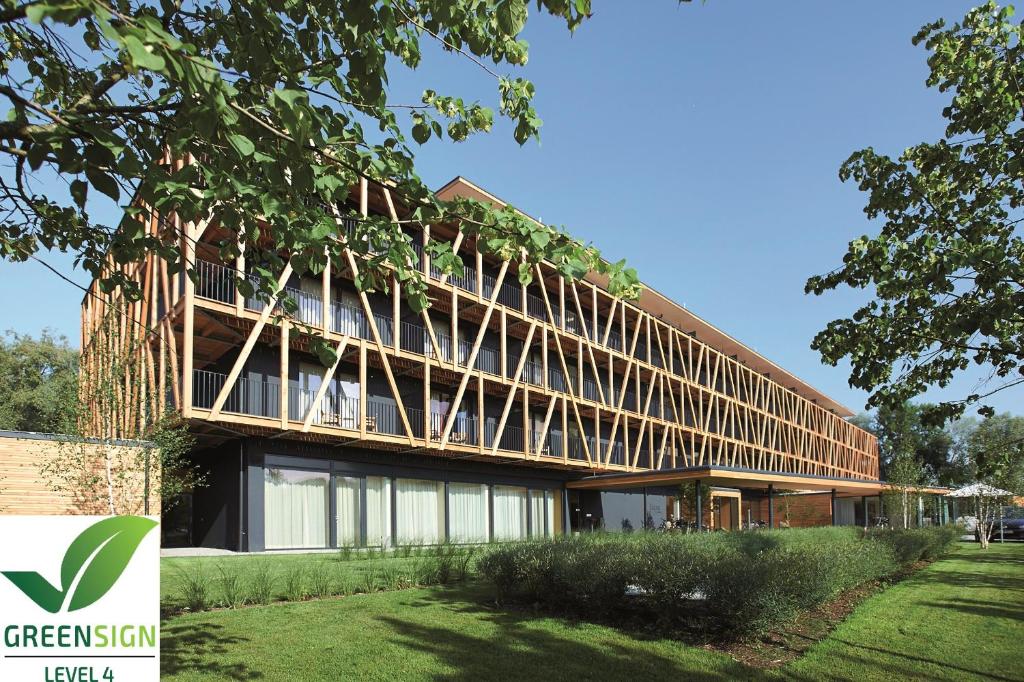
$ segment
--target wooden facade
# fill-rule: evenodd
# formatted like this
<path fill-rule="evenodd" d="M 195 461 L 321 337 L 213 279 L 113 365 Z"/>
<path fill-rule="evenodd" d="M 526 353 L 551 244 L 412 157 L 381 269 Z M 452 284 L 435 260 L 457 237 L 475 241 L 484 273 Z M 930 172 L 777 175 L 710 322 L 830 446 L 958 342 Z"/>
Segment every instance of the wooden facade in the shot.
<path fill-rule="evenodd" d="M 274 304 L 248 300 L 235 283 L 248 272 L 244 255 L 231 263 L 219 262 L 217 246 L 230 236 L 212 224 L 180 224 L 173 216 L 152 219 L 151 232 L 179 242 L 186 266 L 197 273 L 195 280 L 156 257 L 120 268 L 145 292 L 138 302 L 103 293 L 95 283 L 83 302 L 82 400 L 94 406 L 87 431 L 105 438 L 138 438 L 160 414 L 178 414 L 207 442 L 247 436 L 277 437 L 340 446 L 556 468 L 585 475 L 713 468 L 877 483 L 879 471 L 876 438 L 846 421 L 841 407 L 826 402 L 815 390 L 782 372 L 745 347 L 716 348 L 718 336 L 672 323 L 661 299 L 657 308 L 611 296 L 596 277 L 567 282 L 548 264 L 535 267 L 535 281 L 527 288 L 513 276 L 517 265 L 491 261 L 454 225 L 411 226 L 387 188 L 364 182 L 351 193 L 353 214 L 382 214 L 401 223 L 413 239 L 429 283 L 431 311 L 415 315 L 404 302 L 399 284 L 393 280 L 389 293 L 356 291 L 350 284 L 361 263 L 352 251 L 322 274 L 294 273 L 289 263 L 279 275 L 280 296 L 298 296 L 300 320 L 288 319 Z M 463 275 L 450 277 L 433 270 L 423 246 L 431 239 L 449 240 L 466 265 Z M 337 349 L 338 361 L 310 378 L 308 339 L 294 330 L 312 326 Z M 480 189 L 456 182 L 443 191 L 473 196 Z M 336 388 L 343 373 L 349 393 Z M 339 236 L 344 239 L 346 222 L 339 218 Z"/>
<path fill-rule="evenodd" d="M 158 473 L 154 472 L 149 480 L 137 465 L 144 457 L 148 444 L 120 442 L 91 442 L 60 435 L 0 431 L 0 514 L 21 515 L 58 515 L 81 514 L 105 515 L 114 512 L 122 514 L 156 513 L 160 508 Z M 65 472 L 61 482 L 47 472 L 47 463 L 58 457 L 76 472 Z M 130 472 L 118 471 L 119 466 L 127 462 L 131 463 Z M 71 479 L 76 476 L 89 482 L 80 485 Z M 111 467 L 109 481 L 107 468 Z"/>

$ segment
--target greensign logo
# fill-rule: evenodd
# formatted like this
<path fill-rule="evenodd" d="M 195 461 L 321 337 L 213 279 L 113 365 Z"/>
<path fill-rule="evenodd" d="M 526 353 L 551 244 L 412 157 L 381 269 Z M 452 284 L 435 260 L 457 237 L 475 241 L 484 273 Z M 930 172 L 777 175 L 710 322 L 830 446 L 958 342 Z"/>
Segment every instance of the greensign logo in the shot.
<path fill-rule="evenodd" d="M 136 516 L 117 516 L 99 521 L 82 532 L 68 547 L 61 564 L 61 588 L 54 587 L 37 572 L 17 571 L 6 571 L 2 574 L 41 608 L 50 613 L 59 613 L 66 603 L 66 611 L 71 612 L 87 607 L 102 598 L 118 580 L 145 536 L 158 524 L 154 520 Z"/>

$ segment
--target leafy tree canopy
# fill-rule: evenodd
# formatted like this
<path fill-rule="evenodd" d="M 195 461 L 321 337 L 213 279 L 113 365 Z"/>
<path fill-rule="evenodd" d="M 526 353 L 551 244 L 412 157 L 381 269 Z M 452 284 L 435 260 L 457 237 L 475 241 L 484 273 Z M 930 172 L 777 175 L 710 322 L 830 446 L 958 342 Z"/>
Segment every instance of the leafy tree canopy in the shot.
<path fill-rule="evenodd" d="M 75 433 L 78 410 L 78 351 L 69 346 L 66 338 L 44 330 L 38 339 L 8 331 L 0 337 L 0 429 L 52 433 Z"/>
<path fill-rule="evenodd" d="M 974 366 L 992 375 L 987 388 L 934 406 L 924 416 L 939 421 L 961 415 L 968 406 L 978 404 L 983 415 L 993 413 L 984 403 L 986 396 L 1024 382 L 1024 244 L 1020 229 L 1024 199 L 1024 68 L 1020 24 L 1013 21 L 1013 10 L 988 2 L 951 27 L 940 21 L 924 26 L 913 40 L 930 50 L 928 85 L 952 96 L 942 113 L 947 122 L 944 138 L 911 146 L 895 159 L 868 148 L 854 153 L 840 168 L 841 181 L 853 180 L 868 196 L 866 215 L 882 224 L 879 234 L 852 240 L 840 267 L 808 280 L 806 292 L 818 294 L 844 286 L 871 290 L 875 296 L 849 318 L 832 321 L 811 344 L 830 365 L 848 357 L 852 365 L 851 386 L 871 391 L 868 405 L 894 409 L 933 386 L 946 387 L 955 376 Z"/>
<path fill-rule="evenodd" d="M 860 414 L 851 421 L 874 434 L 878 437 L 882 479 L 901 485 L 934 484 L 948 485 L 958 483 L 963 473 L 953 460 L 954 437 L 948 430 L 927 421 L 924 417 L 934 405 L 905 403 L 894 408 L 883 406 L 872 414 Z"/>
<path fill-rule="evenodd" d="M 528 80 L 504 72 L 527 63 L 529 45 L 520 37 L 529 15 L 528 0 L 292 0 L 197 2 L 182 0 L 0 0 L 0 94 L 10 104 L 0 128 L 0 152 L 9 162 L 0 173 L 0 257 L 21 261 L 45 247 L 75 252 L 79 264 L 110 289 L 121 285 L 130 296 L 140 295 L 129 280 L 102 267 L 107 252 L 116 263 L 136 262 L 152 251 L 174 263 L 180 259 L 171 214 L 183 221 L 215 220 L 234 236 L 221 245 L 226 260 L 237 255 L 236 236 L 254 260 L 274 266 L 257 270 L 264 297 L 272 293 L 280 253 L 290 254 L 297 272 L 322 270 L 328 257 L 341 258 L 336 211 L 361 176 L 388 185 L 416 222 L 457 221 L 488 252 L 521 261 L 519 279 L 530 281 L 530 264 L 546 258 L 571 279 L 592 269 L 609 275 L 612 291 L 629 297 L 638 294 L 636 274 L 622 263 L 605 263 L 597 250 L 553 226 L 537 224 L 510 208 L 500 210 L 474 201 L 438 202 L 415 173 L 413 145 L 444 139 L 457 142 L 494 126 L 493 108 L 427 87 L 418 102 L 389 101 L 388 76 L 397 68 L 416 69 L 429 42 L 494 78 L 498 114 L 514 123 L 514 138 L 521 144 L 538 136 L 542 121 L 533 107 L 534 87 Z M 349 247 L 368 257 L 363 288 L 387 288 L 386 266 L 394 268 L 414 309 L 429 303 L 408 237 L 388 218 L 361 219 Z M 590 15 L 590 0 L 537 0 L 537 12 L 557 18 L 572 32 Z M 119 226 L 100 225 L 89 216 L 97 193 L 123 204 L 128 214 Z M 462 267 L 445 243 L 428 246 L 437 265 L 448 272 Z M 42 182 L 57 179 L 67 185 L 66 197 L 38 191 Z M 163 217 L 161 234 L 153 237 L 144 230 L 151 209 Z M 259 221 L 269 226 L 270 245 L 259 241 Z M 180 169 L 167 159 L 195 159 Z"/>

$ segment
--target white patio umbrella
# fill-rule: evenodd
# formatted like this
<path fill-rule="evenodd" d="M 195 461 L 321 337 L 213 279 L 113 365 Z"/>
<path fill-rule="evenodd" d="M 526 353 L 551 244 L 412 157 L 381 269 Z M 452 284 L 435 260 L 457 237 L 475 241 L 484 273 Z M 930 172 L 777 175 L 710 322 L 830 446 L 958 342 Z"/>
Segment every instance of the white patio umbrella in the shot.
<path fill-rule="evenodd" d="M 984 483 L 974 483 L 947 493 L 947 496 L 961 498 L 988 497 L 999 497 L 1012 496 L 1013 493 L 1006 491 Z"/>

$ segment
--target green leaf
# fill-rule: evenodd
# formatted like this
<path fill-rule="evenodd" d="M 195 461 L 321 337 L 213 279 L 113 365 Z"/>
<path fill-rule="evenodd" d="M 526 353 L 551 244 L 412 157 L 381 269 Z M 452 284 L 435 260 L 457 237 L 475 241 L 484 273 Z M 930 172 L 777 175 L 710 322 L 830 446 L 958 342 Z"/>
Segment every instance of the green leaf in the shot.
<path fill-rule="evenodd" d="M 70 545 L 64 555 L 60 572 L 62 589 L 57 589 L 36 572 L 2 572 L 6 577 L 39 606 L 50 613 L 57 613 L 70 593 L 71 587 L 75 586 L 67 611 L 76 611 L 95 603 L 111 589 L 127 566 L 142 540 L 158 524 L 148 518 L 135 516 L 117 516 L 96 522 L 80 534 Z"/>
<path fill-rule="evenodd" d="M 120 197 L 120 190 L 118 185 L 114 178 L 105 172 L 89 166 L 85 168 L 85 173 L 89 181 L 95 188 L 115 201 L 118 201 Z"/>
<path fill-rule="evenodd" d="M 252 155 L 255 150 L 255 146 L 249 138 L 241 134 L 236 133 L 229 135 L 228 140 L 231 145 L 241 156 L 248 157 Z"/>
<path fill-rule="evenodd" d="M 70 192 L 75 203 L 80 209 L 84 209 L 87 196 L 88 184 L 81 180 L 75 179 L 70 186 Z"/>
<path fill-rule="evenodd" d="M 538 249 L 544 249 L 550 242 L 550 233 L 543 229 L 539 229 L 531 233 L 531 240 Z"/>
<path fill-rule="evenodd" d="M 519 33 L 525 25 L 527 18 L 527 9 L 525 0 L 505 0 L 497 6 L 496 15 L 499 28 L 505 33 L 509 35 L 515 35 Z"/>
<path fill-rule="evenodd" d="M 132 516 L 118 516 L 98 522 L 81 534 L 70 546 L 62 564 L 61 573 L 65 590 L 70 589 L 74 575 L 78 575 L 78 582 L 68 608 L 69 612 L 78 610 L 98 601 L 111 589 L 127 566 L 142 540 L 158 524 L 144 517 Z"/>
<path fill-rule="evenodd" d="M 412 127 L 412 134 L 413 138 L 417 143 L 422 144 L 426 143 L 429 140 L 431 133 L 430 127 L 424 123 L 418 123 Z"/>
<path fill-rule="evenodd" d="M 163 58 L 153 53 L 135 36 L 129 35 L 124 37 L 123 41 L 124 45 L 136 66 L 155 71 L 162 71 L 165 67 L 165 62 Z"/>

